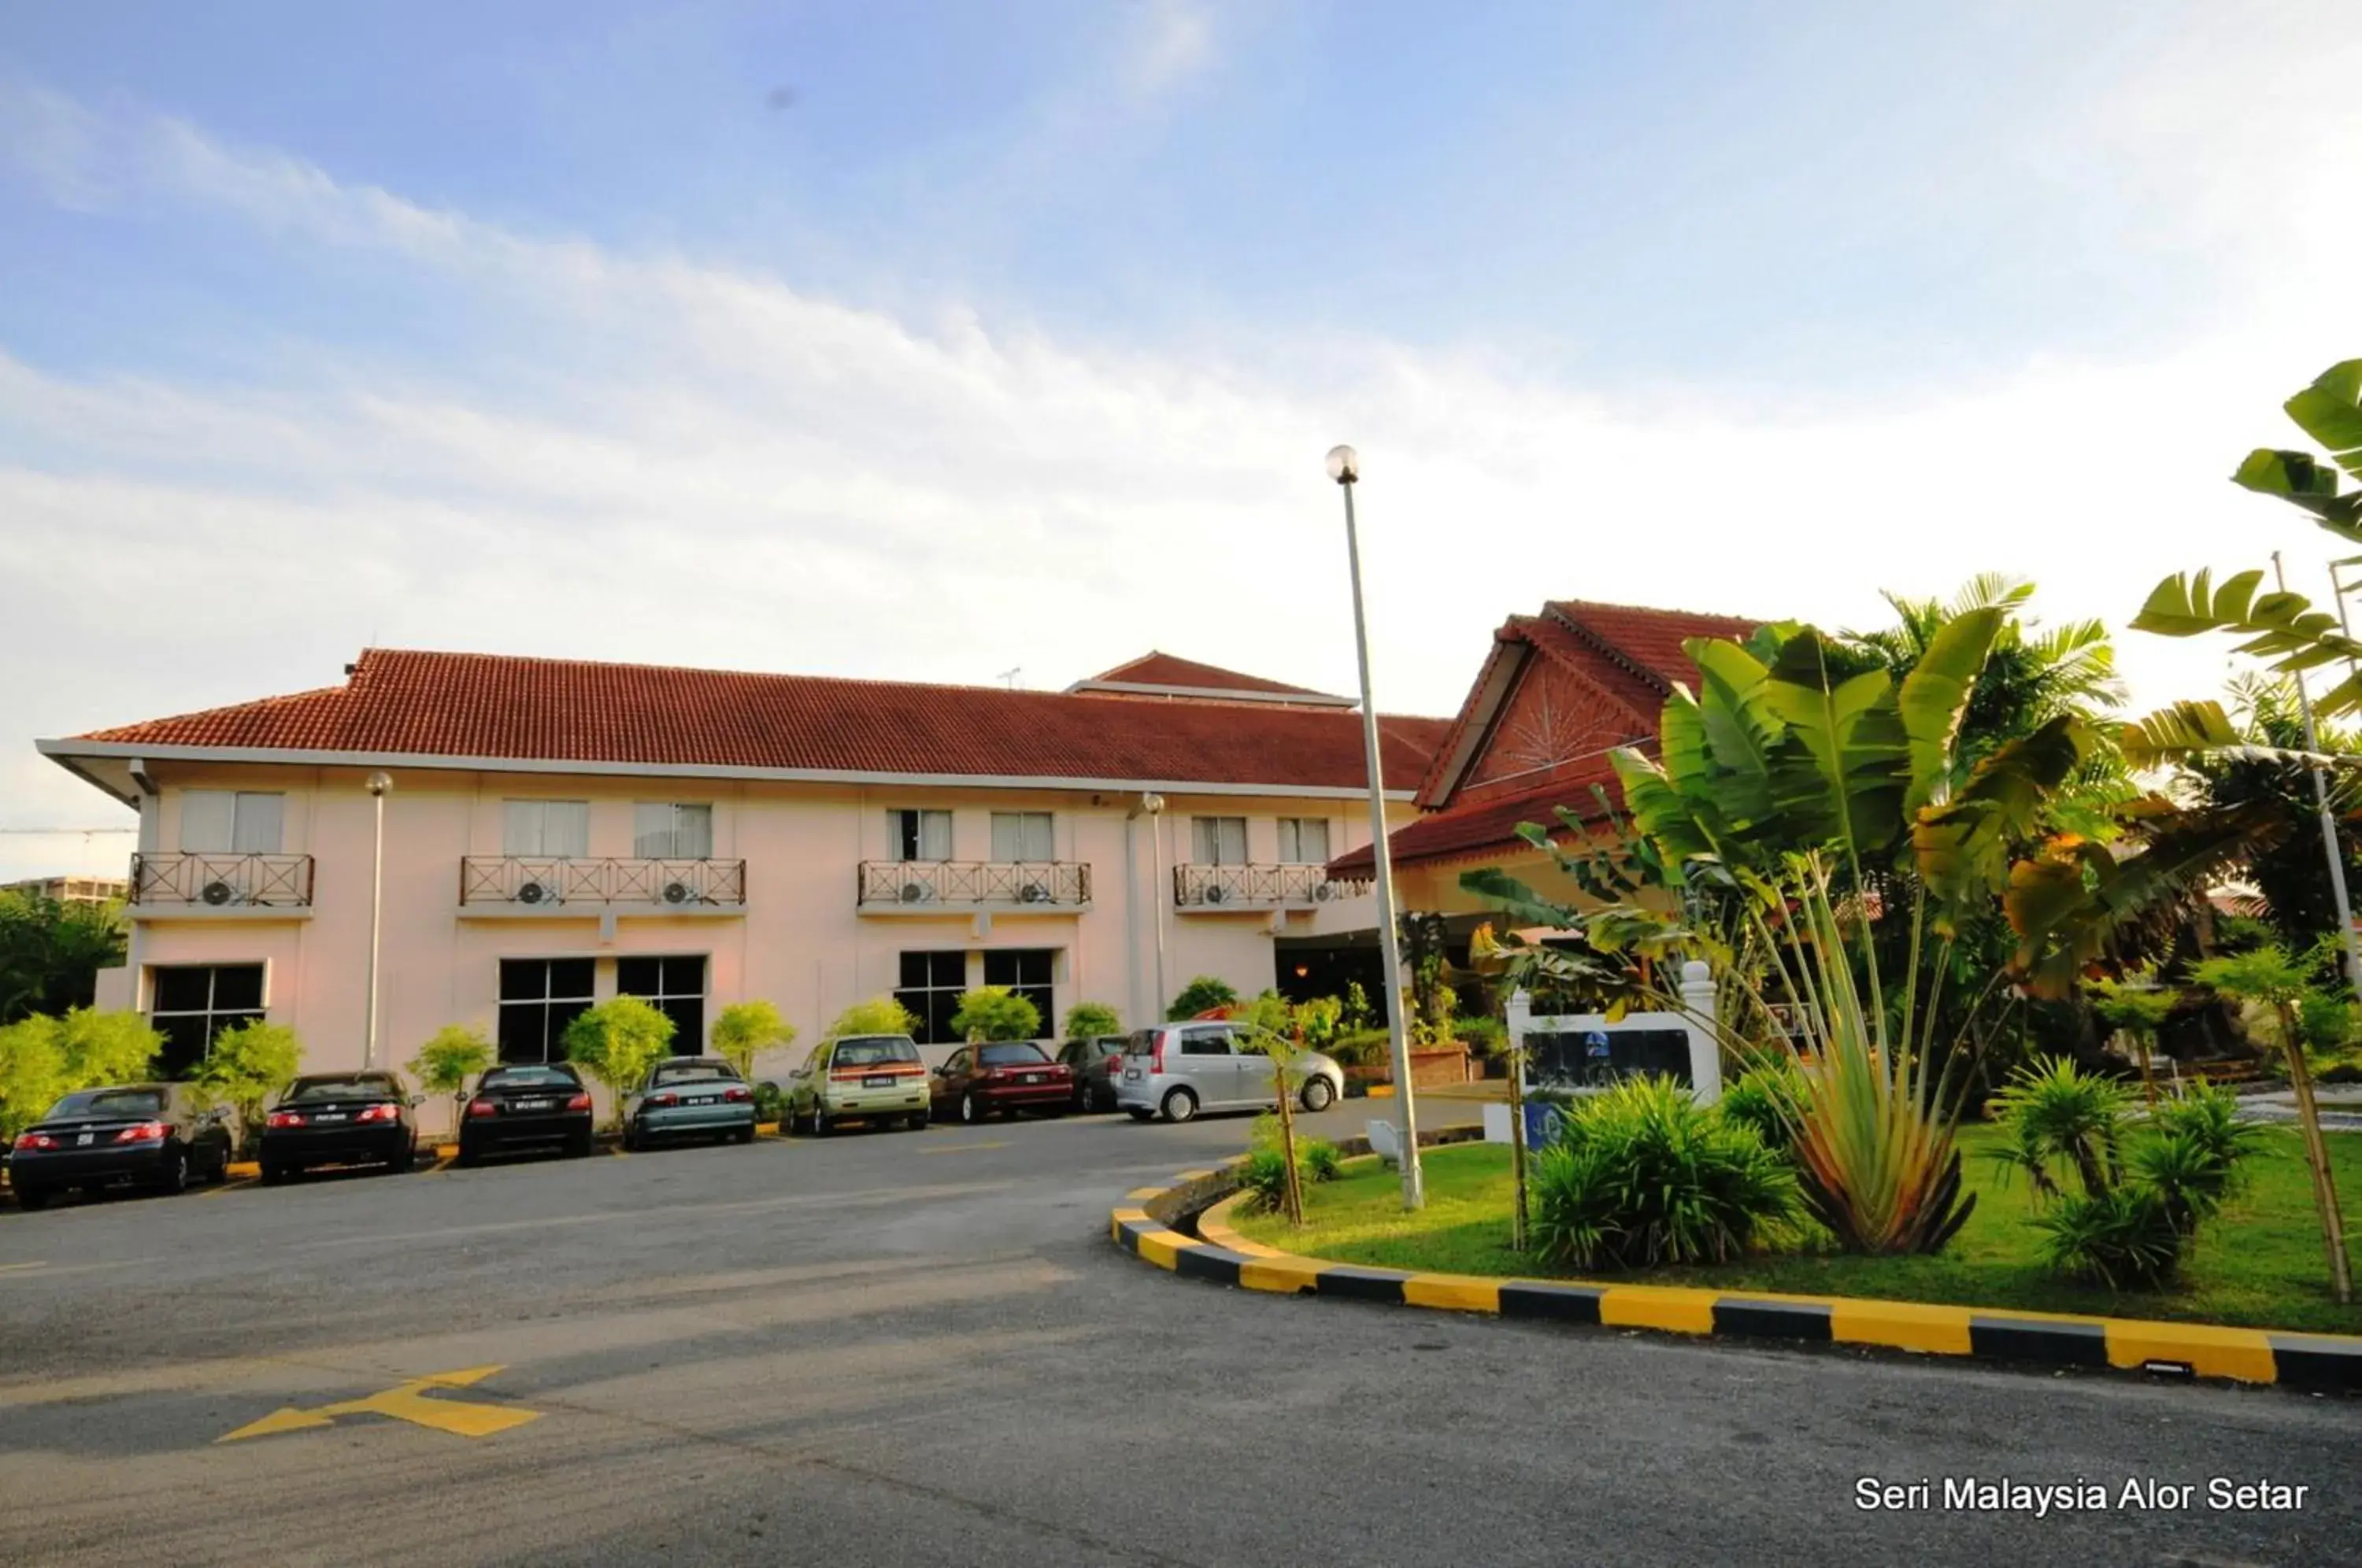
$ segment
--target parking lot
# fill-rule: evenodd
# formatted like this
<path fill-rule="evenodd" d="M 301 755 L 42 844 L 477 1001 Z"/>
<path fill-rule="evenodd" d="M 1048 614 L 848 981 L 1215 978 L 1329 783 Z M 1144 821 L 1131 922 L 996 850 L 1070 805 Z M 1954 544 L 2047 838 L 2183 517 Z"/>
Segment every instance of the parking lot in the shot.
<path fill-rule="evenodd" d="M 1582 1561 L 1585 1539 L 1616 1540 L 1620 1562 L 1918 1562 L 2325 1563 L 2362 1557 L 2362 1509 L 2348 1485 L 2362 1415 L 2355 1401 L 1587 1332 L 1229 1291 L 1146 1268 L 1106 1242 L 1106 1209 L 1128 1189 L 1237 1151 L 1250 1130 L 1243 1117 L 1166 1127 L 1103 1115 L 422 1170 L 0 1211 L 0 1552 L 8 1562 L 681 1562 L 1331 1563 Z M 1850 1504 L 1858 1478 L 2006 1474 L 2040 1479 L 2269 1477 L 2314 1486 L 2302 1515 L 1862 1516 Z M 1359 1132 L 1369 1108 L 1357 1100 L 1310 1120 L 1329 1137 Z"/>

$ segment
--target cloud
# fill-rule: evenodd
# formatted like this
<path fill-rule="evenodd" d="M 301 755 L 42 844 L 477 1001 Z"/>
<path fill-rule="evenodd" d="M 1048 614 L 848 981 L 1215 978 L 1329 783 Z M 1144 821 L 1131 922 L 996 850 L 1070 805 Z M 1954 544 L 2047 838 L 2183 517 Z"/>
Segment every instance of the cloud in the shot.
<path fill-rule="evenodd" d="M 0 353 L 0 572 L 12 585 L 13 632 L 0 654 L 0 823 L 110 821 L 111 807 L 29 751 L 29 738 L 323 684 L 366 642 L 978 682 L 1020 665 L 1030 685 L 1056 685 L 1153 646 L 1338 690 L 1354 680 L 1337 498 L 1319 460 L 1341 438 L 1363 450 L 1363 519 L 1381 703 L 1396 711 L 1451 712 L 1503 616 L 1557 595 L 1872 624 L 1880 588 L 1937 593 L 1985 569 L 2036 577 L 2050 613 L 2124 619 L 2167 570 L 2254 564 L 2284 545 L 2300 587 L 2317 582 L 2325 551 L 2294 517 L 2237 492 L 2223 478 L 2246 446 L 2285 436 L 2273 406 L 2362 330 L 2353 302 L 2325 290 L 2294 302 L 2267 289 L 2205 336 L 2117 361 L 2032 360 L 1982 386 L 1930 388 L 1881 408 L 1766 405 L 1740 388 L 1663 386 L 1645 404 L 1610 403 L 1495 354 L 1411 348 L 1379 338 L 1129 348 L 1072 339 L 947 304 L 925 319 L 854 308 L 746 268 L 526 232 L 354 182 L 284 152 L 232 146 L 189 125 L 0 92 L 9 125 L 30 129 L 52 200 L 241 226 L 286 280 L 365 309 L 388 276 L 439 311 L 489 324 L 474 352 L 408 355 L 391 338 L 301 340 L 241 374 L 76 372 Z M 2224 663 L 2219 647 L 2125 637 L 2126 662 L 2145 699 L 2209 687 Z M 119 864 L 121 844 L 0 838 L 0 875 Z M 2334 276 L 2299 236 L 2282 246 L 2291 276 Z"/>

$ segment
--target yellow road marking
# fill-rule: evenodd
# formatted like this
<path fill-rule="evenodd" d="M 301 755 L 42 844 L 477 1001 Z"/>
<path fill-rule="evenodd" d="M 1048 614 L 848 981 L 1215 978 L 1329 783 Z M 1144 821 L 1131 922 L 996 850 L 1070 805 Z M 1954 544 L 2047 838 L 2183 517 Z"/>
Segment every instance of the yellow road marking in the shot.
<path fill-rule="evenodd" d="M 201 1198 L 217 1198 L 225 1193 L 252 1185 L 256 1177 L 235 1177 L 225 1181 L 207 1191 L 197 1195 Z"/>
<path fill-rule="evenodd" d="M 288 1406 L 236 1430 L 215 1441 L 222 1442 L 332 1426 L 339 1416 L 370 1414 L 385 1416 L 460 1437 L 482 1438 L 538 1419 L 541 1412 L 460 1400 L 429 1398 L 428 1389 L 471 1386 L 502 1369 L 499 1364 L 430 1375 L 364 1398 L 339 1402 L 308 1410 Z"/>
<path fill-rule="evenodd" d="M 944 1154 L 1005 1147 L 1009 1145 L 1006 1140 L 981 1142 L 922 1149 L 917 1152 L 923 1154 Z"/>
<path fill-rule="evenodd" d="M 456 1159 L 456 1149 L 452 1153 L 439 1155 L 434 1165 L 424 1174 L 429 1176 L 442 1173 L 450 1168 Z"/>
<path fill-rule="evenodd" d="M 43 1268 L 48 1266 L 47 1261 L 30 1261 L 4 1264 L 0 1264 L 0 1274 L 21 1272 Z"/>

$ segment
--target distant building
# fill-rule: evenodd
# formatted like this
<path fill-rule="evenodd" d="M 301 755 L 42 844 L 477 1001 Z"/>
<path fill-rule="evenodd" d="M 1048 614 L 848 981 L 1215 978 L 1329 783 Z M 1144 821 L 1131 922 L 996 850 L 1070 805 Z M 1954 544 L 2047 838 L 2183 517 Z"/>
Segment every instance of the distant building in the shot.
<path fill-rule="evenodd" d="M 28 892 L 63 902 L 84 903 L 103 903 L 126 900 L 129 890 L 128 879 L 94 877 L 54 877 L 19 880 L 0 885 L 0 891 Z"/>

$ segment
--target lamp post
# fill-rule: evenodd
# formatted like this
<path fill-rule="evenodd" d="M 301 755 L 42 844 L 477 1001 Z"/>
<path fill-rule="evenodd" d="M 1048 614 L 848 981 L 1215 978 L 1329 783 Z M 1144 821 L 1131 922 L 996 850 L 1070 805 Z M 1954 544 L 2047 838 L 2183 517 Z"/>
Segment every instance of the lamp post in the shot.
<path fill-rule="evenodd" d="M 1358 455 L 1351 446 L 1339 445 L 1327 453 L 1327 471 L 1343 493 L 1371 822 L 1378 925 L 1388 1014 L 1391 1055 L 1398 1106 L 1403 1206 L 1409 1210 L 1423 1207 L 1423 1188 L 1410 1066 L 1390 852 L 1385 817 L 1376 712 L 1373 697 L 1353 495 L 1359 474 Z"/>
<path fill-rule="evenodd" d="M 1162 794 L 1143 791 L 1140 806 L 1151 818 L 1153 878 L 1151 906 L 1153 919 L 1156 992 L 1153 999 L 1152 1017 L 1161 1017 L 1170 998 L 1166 990 L 1165 929 L 1163 911 L 1167 895 L 1162 838 L 1161 817 L 1166 803 Z"/>
<path fill-rule="evenodd" d="M 393 785 L 390 775 L 381 770 L 369 773 L 364 784 L 373 801 L 374 834 L 371 920 L 366 988 L 367 1012 L 363 1069 L 373 1068 L 378 1038 L 380 1012 L 379 980 L 382 901 L 384 798 Z"/>

